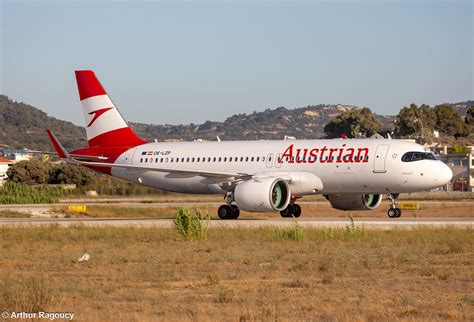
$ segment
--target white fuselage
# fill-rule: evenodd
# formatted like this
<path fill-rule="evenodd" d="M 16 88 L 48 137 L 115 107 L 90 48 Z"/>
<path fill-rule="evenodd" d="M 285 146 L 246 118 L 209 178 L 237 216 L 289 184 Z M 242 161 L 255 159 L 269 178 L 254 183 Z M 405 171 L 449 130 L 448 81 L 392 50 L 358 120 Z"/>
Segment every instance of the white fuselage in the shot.
<path fill-rule="evenodd" d="M 344 193 L 399 193 L 429 190 L 447 183 L 451 178 L 452 173 L 445 164 L 437 160 L 422 160 L 410 162 L 405 162 L 400 159 L 405 153 L 414 151 L 427 152 L 421 145 L 401 140 L 379 139 L 331 139 L 325 140 L 256 141 L 186 142 L 165 142 L 144 144 L 128 150 L 118 157 L 115 163 L 162 168 L 247 174 L 254 175 L 287 176 L 296 173 L 312 173 L 322 181 L 322 190 L 297 193 L 301 195 L 313 193 L 323 194 Z M 182 174 L 119 168 L 112 168 L 112 174 L 123 179 L 156 188 L 172 191 L 188 193 L 223 193 L 227 190 L 220 180 L 193 174 Z"/>

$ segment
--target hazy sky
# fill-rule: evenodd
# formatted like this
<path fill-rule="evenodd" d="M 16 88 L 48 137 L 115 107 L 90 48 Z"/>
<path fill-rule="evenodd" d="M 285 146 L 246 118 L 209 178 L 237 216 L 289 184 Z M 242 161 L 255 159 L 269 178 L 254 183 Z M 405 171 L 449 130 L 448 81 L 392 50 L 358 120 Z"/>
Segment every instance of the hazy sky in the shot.
<path fill-rule="evenodd" d="M 182 123 L 222 120 L 233 114 L 284 106 L 291 108 L 323 103 L 339 103 L 367 106 L 382 114 L 396 114 L 401 107 L 412 102 L 433 104 L 474 99 L 474 49 L 474 1 L 225 1 L 39 1 L 1 0 L 1 70 L 0 91 L 13 99 L 37 106 L 52 116 L 84 125 L 73 71 L 77 69 L 93 69 L 127 121 L 154 123 Z"/>

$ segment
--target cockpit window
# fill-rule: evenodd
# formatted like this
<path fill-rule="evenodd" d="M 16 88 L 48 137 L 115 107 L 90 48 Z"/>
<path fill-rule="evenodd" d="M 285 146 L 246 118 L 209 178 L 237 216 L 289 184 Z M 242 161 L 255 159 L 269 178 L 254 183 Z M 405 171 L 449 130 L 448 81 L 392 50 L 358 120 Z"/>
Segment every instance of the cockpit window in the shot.
<path fill-rule="evenodd" d="M 435 158 L 433 154 L 428 152 L 408 152 L 403 155 L 401 160 L 404 162 L 409 162 L 423 160 L 435 160 Z"/>

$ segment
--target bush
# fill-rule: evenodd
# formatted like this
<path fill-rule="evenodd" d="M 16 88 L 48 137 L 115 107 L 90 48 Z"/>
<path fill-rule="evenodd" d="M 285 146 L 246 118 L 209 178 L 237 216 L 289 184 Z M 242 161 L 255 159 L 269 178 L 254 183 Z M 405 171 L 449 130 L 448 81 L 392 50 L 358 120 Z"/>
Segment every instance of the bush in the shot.
<path fill-rule="evenodd" d="M 347 227 L 346 225 L 345 235 L 346 239 L 363 239 L 367 237 L 367 232 L 365 228 L 363 227 L 356 227 L 354 221 L 354 217 L 353 219 L 352 214 L 350 217 L 349 215 L 350 223 Z"/>
<path fill-rule="evenodd" d="M 293 227 L 284 229 L 274 229 L 273 232 L 273 239 L 276 240 L 300 241 L 304 239 L 304 233 L 301 227 L 295 219 L 295 224 Z"/>
<path fill-rule="evenodd" d="M 64 196 L 69 194 L 70 192 L 64 189 L 57 187 L 52 188 L 43 186 L 37 187 L 29 186 L 25 184 L 12 182 L 8 182 L 0 187 L 0 204 L 27 204 L 50 203 L 57 203 L 60 196 Z"/>
<path fill-rule="evenodd" d="M 9 181 L 18 183 L 22 183 L 31 185 L 40 184 L 47 184 L 49 177 L 49 172 L 51 168 L 50 164 L 39 159 L 33 158 L 34 159 L 21 161 L 10 166 L 6 173 Z"/>
<path fill-rule="evenodd" d="M 210 219 L 209 215 L 207 213 L 204 217 L 200 210 L 195 210 L 193 214 L 187 207 L 183 207 L 178 210 L 175 216 L 174 223 L 176 231 L 186 240 L 206 240 L 208 235 L 207 232 Z"/>

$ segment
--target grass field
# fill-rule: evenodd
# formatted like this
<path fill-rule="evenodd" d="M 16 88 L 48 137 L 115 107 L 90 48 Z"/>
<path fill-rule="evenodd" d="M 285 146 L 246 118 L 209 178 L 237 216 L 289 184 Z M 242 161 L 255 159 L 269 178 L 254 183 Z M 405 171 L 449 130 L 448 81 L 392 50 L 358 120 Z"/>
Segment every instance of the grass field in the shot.
<path fill-rule="evenodd" d="M 101 205 L 87 206 L 87 212 L 78 216 L 85 215 L 89 217 L 100 218 L 138 218 L 143 217 L 166 218 L 172 218 L 180 206 L 176 205 L 169 206 L 165 204 L 158 205 L 150 204 L 145 204 L 138 206 L 126 206 L 118 204 L 112 205 Z M 425 217 L 434 218 L 472 218 L 474 215 L 470 203 L 444 202 L 426 202 L 419 205 L 421 210 L 411 211 L 409 210 L 403 211 L 402 218 L 421 218 Z M 302 211 L 302 218 L 312 218 L 335 217 L 344 218 L 350 215 L 357 218 L 387 218 L 386 212 L 389 207 L 389 203 L 384 203 L 375 210 L 361 211 L 341 211 L 332 208 L 329 202 L 315 204 L 307 203 L 301 203 Z M 241 211 L 240 219 L 251 219 L 280 218 L 279 212 L 252 213 Z M 209 213 L 213 219 L 217 219 L 217 209 L 218 204 L 194 205 L 205 213 Z M 66 206 L 54 206 L 57 213 L 61 214 L 66 212 Z M 194 208 L 192 202 L 188 208 Z"/>
<path fill-rule="evenodd" d="M 84 227 L 64 228 L 52 226 L 40 228 L 0 228 L 0 310 L 34 310 L 72 311 L 76 313 L 75 320 L 143 321 L 160 320 L 356 320 L 432 320 L 437 319 L 474 320 L 474 234 L 472 229 L 423 229 L 380 231 L 353 229 L 327 230 L 303 229 L 295 242 L 289 234 L 269 228 L 263 229 L 210 229 L 207 241 L 183 241 L 174 230 L 150 228 L 88 228 Z M 90 254 L 90 260 L 86 262 L 77 261 L 86 252 Z"/>

